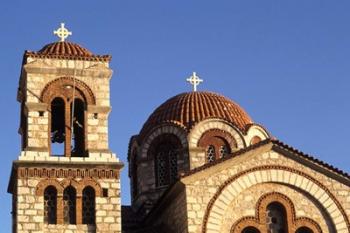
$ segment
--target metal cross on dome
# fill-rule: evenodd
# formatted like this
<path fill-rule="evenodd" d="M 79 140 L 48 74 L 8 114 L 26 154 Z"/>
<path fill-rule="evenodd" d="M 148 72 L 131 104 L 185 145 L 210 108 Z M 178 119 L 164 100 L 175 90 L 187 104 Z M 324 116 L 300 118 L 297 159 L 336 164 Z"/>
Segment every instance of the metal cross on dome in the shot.
<path fill-rule="evenodd" d="M 61 27 L 54 31 L 54 34 L 58 36 L 59 37 L 61 42 L 64 42 L 66 38 L 70 35 L 72 35 L 72 32 L 71 32 L 67 30 L 69 29 L 65 28 L 65 24 L 63 23 L 61 23 Z"/>
<path fill-rule="evenodd" d="M 185 80 L 187 80 L 192 86 L 193 84 L 193 91 L 196 92 L 197 90 L 197 86 L 202 82 L 204 81 L 198 77 L 196 73 L 197 72 L 193 72 L 192 76 Z"/>

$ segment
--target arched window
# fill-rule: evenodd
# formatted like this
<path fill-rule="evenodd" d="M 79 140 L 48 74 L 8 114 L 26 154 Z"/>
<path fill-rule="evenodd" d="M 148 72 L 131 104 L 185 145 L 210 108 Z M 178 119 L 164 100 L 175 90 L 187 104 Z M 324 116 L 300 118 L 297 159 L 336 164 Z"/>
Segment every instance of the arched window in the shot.
<path fill-rule="evenodd" d="M 63 212 L 64 216 L 63 216 L 65 225 L 66 224 L 76 224 L 76 191 L 74 187 L 70 186 L 69 186 L 64 190 L 63 197 L 63 201 L 64 201 L 63 205 L 64 209 Z"/>
<path fill-rule="evenodd" d="M 92 187 L 88 186 L 84 188 L 83 193 L 82 213 L 83 220 L 83 224 L 95 224 L 95 191 Z"/>
<path fill-rule="evenodd" d="M 50 129 L 51 127 L 50 133 L 51 145 L 50 143 L 51 154 L 56 155 L 63 155 L 67 157 L 75 156 L 76 157 L 82 157 L 86 156 L 85 135 L 86 128 L 85 126 L 87 105 L 96 103 L 91 90 L 79 80 L 68 78 L 60 78 L 48 84 L 44 89 L 41 97 L 42 101 L 50 106 L 49 113 Z"/>
<path fill-rule="evenodd" d="M 57 191 L 55 187 L 53 186 L 48 186 L 44 191 L 44 222 L 48 224 L 56 224 L 57 222 Z"/>
<path fill-rule="evenodd" d="M 155 164 L 156 186 L 163 186 L 168 185 L 172 183 L 177 179 L 178 173 L 178 169 L 177 164 L 179 153 L 181 149 L 181 144 L 177 137 L 173 135 L 169 134 L 165 134 L 158 137 L 153 141 L 151 146 L 150 153 L 154 156 Z"/>
<path fill-rule="evenodd" d="M 228 134 L 228 133 L 221 130 L 216 129 L 212 129 L 205 132 L 202 136 L 199 141 L 198 146 L 206 149 L 206 161 L 208 162 L 212 162 L 218 159 L 226 157 L 227 155 L 231 153 L 231 148 L 237 148 L 237 146 L 236 142 L 233 137 Z"/>
<path fill-rule="evenodd" d="M 243 229 L 242 233 L 260 233 L 260 231 L 254 227 L 247 227 Z"/>
<path fill-rule="evenodd" d="M 310 228 L 306 227 L 301 227 L 297 229 L 296 233 L 313 233 L 313 232 Z"/>
<path fill-rule="evenodd" d="M 268 231 L 268 232 L 275 233 L 287 233 L 288 231 L 286 210 L 283 205 L 277 202 L 272 202 L 267 206 L 266 213 L 266 224 Z"/>

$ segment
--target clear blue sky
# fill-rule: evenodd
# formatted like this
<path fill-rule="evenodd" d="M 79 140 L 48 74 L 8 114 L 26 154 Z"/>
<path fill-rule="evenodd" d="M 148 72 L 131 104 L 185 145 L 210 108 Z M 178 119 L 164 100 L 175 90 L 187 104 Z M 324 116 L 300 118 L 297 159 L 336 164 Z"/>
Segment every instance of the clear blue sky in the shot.
<path fill-rule="evenodd" d="M 110 147 L 126 163 L 126 155 L 129 137 L 137 133 L 153 109 L 170 97 L 178 93 L 191 90 L 185 79 L 195 70 L 205 81 L 198 89 L 218 92 L 238 102 L 256 122 L 262 124 L 276 137 L 284 142 L 350 173 L 349 133 L 350 105 L 350 45 L 350 2 L 346 0 L 329 1 L 317 0 L 296 0 L 292 1 L 262 0 L 193 1 L 189 0 L 159 1 L 86 1 L 81 0 L 39 1 L 2 1 L 0 19 L 1 32 L 0 43 L 1 100 L 2 113 L 0 117 L 2 128 L 0 136 L 2 155 L 0 166 L 0 216 L 1 232 L 10 232 L 11 196 L 6 193 L 12 160 L 16 159 L 20 151 L 20 139 L 17 133 L 19 122 L 19 104 L 15 101 L 23 50 L 37 50 L 46 44 L 58 40 L 52 33 L 62 21 L 74 33 L 70 40 L 80 44 L 97 54 L 112 54 L 113 58 L 111 64 L 114 74 L 111 84 L 111 98 L 113 109 L 110 119 Z M 129 204 L 129 190 L 126 167 L 122 174 L 122 203 Z"/>

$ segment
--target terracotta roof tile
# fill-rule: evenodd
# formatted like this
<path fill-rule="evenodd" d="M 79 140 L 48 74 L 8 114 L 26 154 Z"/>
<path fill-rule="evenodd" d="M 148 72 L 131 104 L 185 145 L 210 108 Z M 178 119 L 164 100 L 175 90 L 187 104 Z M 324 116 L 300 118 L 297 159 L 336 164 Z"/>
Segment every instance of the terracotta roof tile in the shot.
<path fill-rule="evenodd" d="M 153 112 L 145 123 L 140 133 L 140 138 L 143 138 L 151 129 L 164 123 L 173 123 L 182 127 L 187 130 L 190 130 L 194 125 L 203 120 L 211 118 L 217 118 L 225 120 L 231 123 L 237 127 L 244 133 L 247 127 L 247 126 L 252 124 L 253 122 L 247 113 L 237 104 L 231 100 L 219 94 L 210 92 L 189 92 L 177 95 L 169 99 L 161 105 Z"/>
<path fill-rule="evenodd" d="M 26 51 L 25 53 L 25 57 L 47 58 L 62 59 L 82 60 L 101 61 L 110 61 L 111 57 L 110 55 L 95 55 L 91 52 L 78 44 L 66 41 L 63 42 L 59 41 L 61 42 L 56 42 L 45 45 L 43 48 L 36 52 L 30 51 Z"/>

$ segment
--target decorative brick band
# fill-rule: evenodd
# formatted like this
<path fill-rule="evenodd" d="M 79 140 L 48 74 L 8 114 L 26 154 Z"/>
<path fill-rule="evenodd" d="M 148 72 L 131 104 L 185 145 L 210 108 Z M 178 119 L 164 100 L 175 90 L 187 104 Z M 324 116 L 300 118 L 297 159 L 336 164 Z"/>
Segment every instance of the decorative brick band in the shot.
<path fill-rule="evenodd" d="M 119 179 L 119 170 L 114 169 L 92 168 L 50 168 L 28 167 L 20 167 L 17 171 L 18 178 L 35 178 L 33 177 L 40 178 L 84 178 L 91 177 L 89 178 L 110 179 Z"/>
<path fill-rule="evenodd" d="M 289 167 L 274 165 L 268 165 L 252 168 L 237 174 L 229 179 L 219 187 L 217 191 L 210 201 L 205 212 L 202 227 L 202 233 L 208 232 L 208 226 L 215 227 L 210 223 L 211 218 L 216 219 L 222 217 L 224 214 L 224 210 L 216 205 L 221 202 L 222 194 L 224 193 L 232 200 L 235 196 L 237 194 L 243 190 L 248 188 L 257 183 L 274 182 L 282 183 L 297 187 L 313 196 L 328 213 L 332 220 L 338 233 L 343 232 L 350 232 L 350 225 L 348 217 L 341 204 L 328 188 L 319 181 L 304 172 Z M 211 216 L 211 213 L 214 208 L 216 217 Z M 214 230 L 212 228 L 210 232 L 218 232 L 219 230 Z M 254 218 L 249 217 L 251 224 Z"/>
<path fill-rule="evenodd" d="M 306 227 L 310 229 L 315 233 L 322 233 L 322 229 L 314 220 L 304 217 L 296 218 L 296 214 L 294 206 L 291 200 L 286 196 L 280 193 L 272 192 L 273 193 L 268 193 L 262 196 L 258 201 L 256 207 L 255 216 L 244 217 L 239 220 L 233 225 L 231 229 L 231 233 L 240 233 L 247 227 L 253 227 L 257 229 L 261 232 L 268 232 L 266 221 L 267 218 L 266 213 L 267 206 L 272 203 L 275 202 L 282 204 L 286 211 L 287 224 L 288 232 L 295 232 L 302 227 Z"/>

